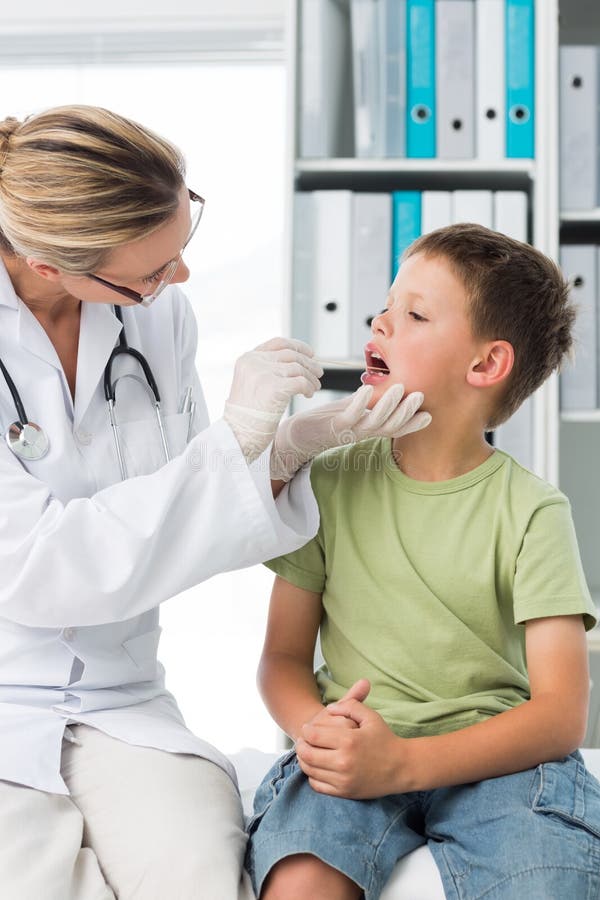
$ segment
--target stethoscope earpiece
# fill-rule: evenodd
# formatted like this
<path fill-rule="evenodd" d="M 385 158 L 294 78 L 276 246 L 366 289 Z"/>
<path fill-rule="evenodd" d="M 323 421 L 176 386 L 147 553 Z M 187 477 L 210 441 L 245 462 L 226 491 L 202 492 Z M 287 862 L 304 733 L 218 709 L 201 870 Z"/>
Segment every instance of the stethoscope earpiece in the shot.
<path fill-rule="evenodd" d="M 6 440 L 9 447 L 14 454 L 21 459 L 30 460 L 38 460 L 43 458 L 47 453 L 49 449 L 49 441 L 45 433 L 41 427 L 34 423 L 16 421 L 11 425 L 6 434 Z"/>

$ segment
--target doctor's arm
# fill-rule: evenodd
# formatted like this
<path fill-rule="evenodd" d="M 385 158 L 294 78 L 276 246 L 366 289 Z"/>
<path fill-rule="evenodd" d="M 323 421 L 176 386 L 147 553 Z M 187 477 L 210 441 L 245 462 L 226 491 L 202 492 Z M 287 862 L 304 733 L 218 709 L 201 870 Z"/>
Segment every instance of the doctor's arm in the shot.
<path fill-rule="evenodd" d="M 250 466 L 236 435 L 224 418 L 209 426 L 203 402 L 202 419 L 197 423 L 199 430 L 182 453 L 152 474 L 115 483 L 90 496 L 77 496 L 62 502 L 45 483 L 27 472 L 3 442 L 0 448 L 0 617 L 34 627 L 84 626 L 127 620 L 217 573 L 253 565 L 301 546 L 317 532 L 318 512 L 306 471 L 273 501 L 267 451 Z M 188 302 L 173 303 L 174 332 L 164 352 L 176 353 L 181 362 L 181 392 L 190 385 L 199 387 L 194 364 L 196 329 Z M 295 369 L 285 364 L 278 381 L 297 378 Z"/>

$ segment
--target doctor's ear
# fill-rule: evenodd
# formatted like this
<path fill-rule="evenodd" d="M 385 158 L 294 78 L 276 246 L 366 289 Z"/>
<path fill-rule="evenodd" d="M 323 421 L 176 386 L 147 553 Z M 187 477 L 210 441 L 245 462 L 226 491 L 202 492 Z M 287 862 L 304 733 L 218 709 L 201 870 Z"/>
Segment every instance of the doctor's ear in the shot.
<path fill-rule="evenodd" d="M 26 264 L 35 274 L 49 281 L 53 282 L 57 281 L 62 277 L 60 271 L 55 267 L 31 257 L 26 257 Z"/>
<path fill-rule="evenodd" d="M 514 363 L 514 350 L 511 342 L 500 340 L 484 345 L 482 355 L 473 360 L 467 374 L 467 382 L 474 387 L 489 387 L 500 383 L 506 379 L 512 370 Z"/>

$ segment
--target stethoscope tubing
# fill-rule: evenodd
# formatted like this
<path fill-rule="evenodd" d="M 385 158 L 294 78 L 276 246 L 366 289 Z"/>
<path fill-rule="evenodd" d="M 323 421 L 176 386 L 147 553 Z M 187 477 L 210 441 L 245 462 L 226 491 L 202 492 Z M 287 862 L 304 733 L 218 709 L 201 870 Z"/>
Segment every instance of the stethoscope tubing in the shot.
<path fill-rule="evenodd" d="M 121 308 L 115 305 L 114 312 L 122 326 L 119 338 L 119 343 L 112 351 L 104 371 L 103 383 L 121 476 L 123 480 L 128 478 L 114 411 L 116 382 L 112 382 L 112 368 L 114 360 L 121 355 L 127 355 L 135 359 L 142 369 L 147 383 L 154 397 L 154 408 L 166 463 L 171 459 L 162 416 L 160 394 L 149 363 L 141 352 L 129 346 L 126 338 Z M 13 453 L 25 459 L 39 459 L 47 453 L 49 443 L 46 435 L 40 427 L 29 421 L 18 390 L 4 364 L 0 358 L 0 369 L 11 394 L 19 420 L 11 428 L 7 435 L 7 442 Z"/>
<path fill-rule="evenodd" d="M 28 418 L 19 393 L 8 371 L 2 361 L 0 359 L 0 368 L 5 379 L 7 385 L 11 394 L 20 423 L 24 425 L 28 423 Z"/>

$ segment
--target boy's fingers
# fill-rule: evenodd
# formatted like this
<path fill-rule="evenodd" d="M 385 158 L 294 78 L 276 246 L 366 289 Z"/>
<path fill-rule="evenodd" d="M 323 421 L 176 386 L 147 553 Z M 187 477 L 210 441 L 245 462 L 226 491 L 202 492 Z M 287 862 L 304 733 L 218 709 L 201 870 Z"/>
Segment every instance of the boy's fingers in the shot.
<path fill-rule="evenodd" d="M 296 743 L 296 751 L 299 756 L 310 759 L 313 764 L 315 761 L 312 755 L 316 752 L 329 752 L 338 748 L 340 743 L 340 729 L 335 726 L 330 726 L 315 724 L 309 724 L 302 727 L 302 737 Z"/>
<path fill-rule="evenodd" d="M 343 696 L 338 702 L 352 700 L 356 700 L 360 702 L 363 702 L 369 694 L 371 687 L 370 682 L 366 679 L 359 679 Z"/>
<path fill-rule="evenodd" d="M 340 700 L 326 708 L 329 712 L 336 715 L 342 715 L 352 719 L 360 726 L 368 717 L 371 711 L 361 703 L 354 699 L 350 700 Z"/>

